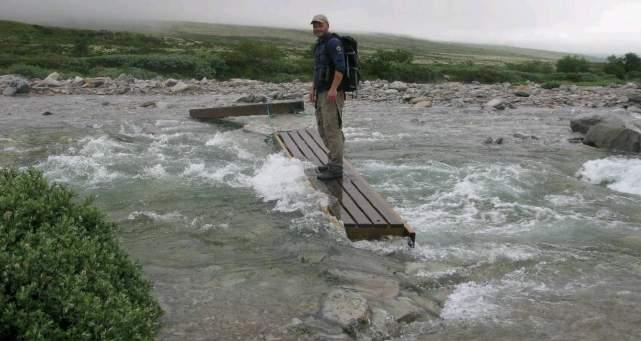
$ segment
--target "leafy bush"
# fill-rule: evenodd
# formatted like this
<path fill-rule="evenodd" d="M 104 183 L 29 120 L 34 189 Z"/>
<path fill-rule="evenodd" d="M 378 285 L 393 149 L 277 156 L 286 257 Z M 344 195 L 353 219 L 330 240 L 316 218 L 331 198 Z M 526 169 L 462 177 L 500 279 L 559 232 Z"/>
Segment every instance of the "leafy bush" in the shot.
<path fill-rule="evenodd" d="M 641 58 L 634 53 L 628 53 L 621 57 L 617 57 L 615 54 L 607 58 L 607 62 L 603 69 L 604 72 L 610 74 L 614 75 L 620 79 L 633 78 L 637 78 L 631 75 L 641 72 Z"/>
<path fill-rule="evenodd" d="M 31 65 L 23 64 L 14 64 L 4 69 L 3 74 L 16 74 L 21 75 L 27 78 L 40 78 L 42 79 L 48 76 L 49 72 L 48 70 L 40 67 Z"/>
<path fill-rule="evenodd" d="M 565 56 L 557 61 L 557 72 L 566 73 L 570 73 L 589 72 L 590 70 L 589 63 L 585 58 L 577 56 Z"/>
<path fill-rule="evenodd" d="M 529 61 L 521 63 L 510 63 L 506 64 L 507 68 L 512 70 L 524 72 L 529 73 L 545 73 L 545 74 L 554 72 L 554 68 L 553 64 L 547 62 L 539 61 Z"/>
<path fill-rule="evenodd" d="M 483 83 L 520 82 L 524 80 L 519 73 L 496 66 L 481 66 L 473 64 L 457 64 L 455 65 L 451 65 L 445 66 L 442 70 L 442 72 L 448 75 L 452 81 L 470 82 L 477 81 Z"/>
<path fill-rule="evenodd" d="M 400 49 L 394 50 L 378 50 L 369 58 L 370 62 L 391 63 L 409 64 L 413 62 L 414 58 L 413 54 L 409 51 L 404 50 Z"/>
<path fill-rule="evenodd" d="M 625 70 L 626 72 L 631 73 L 629 72 L 641 71 L 641 59 L 637 54 L 633 53 L 627 53 L 623 58 Z"/>
<path fill-rule="evenodd" d="M 286 61 L 286 54 L 280 49 L 270 44 L 256 41 L 244 41 L 237 45 L 229 52 L 224 55 L 225 62 L 229 66 L 227 76 L 232 77 L 244 77 L 261 80 L 268 80 L 272 75 L 297 71 L 288 69 L 291 64 Z"/>
<path fill-rule="evenodd" d="M 620 79 L 624 79 L 626 74 L 625 65 L 623 59 L 613 55 L 607 58 L 607 63 L 603 69 L 606 73 L 614 75 Z"/>
<path fill-rule="evenodd" d="M 124 67 L 110 68 L 98 67 L 92 69 L 88 71 L 88 75 L 95 77 L 109 77 L 114 79 L 122 74 L 126 74 L 131 76 L 137 79 L 151 79 L 155 78 L 159 76 L 159 74 L 154 72 L 143 69 L 132 67 Z"/>
<path fill-rule="evenodd" d="M 74 203 L 74 193 L 64 187 L 57 185 L 49 185 L 40 172 L 35 170 L 19 171 L 3 169 L 0 173 L 0 268 L 0 340 L 152 340 L 159 326 L 160 307 L 150 294 L 150 285 L 143 277 L 141 271 L 119 247 L 114 234 L 114 226 L 88 202 Z"/>

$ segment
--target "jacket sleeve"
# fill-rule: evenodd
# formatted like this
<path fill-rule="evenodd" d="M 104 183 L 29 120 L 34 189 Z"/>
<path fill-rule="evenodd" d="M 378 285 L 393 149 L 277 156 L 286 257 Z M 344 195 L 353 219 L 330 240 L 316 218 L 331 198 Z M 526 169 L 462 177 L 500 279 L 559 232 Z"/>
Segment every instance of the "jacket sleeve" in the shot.
<path fill-rule="evenodd" d="M 327 47 L 330 58 L 335 68 L 335 70 L 345 74 L 346 70 L 345 60 L 344 53 L 344 49 L 342 43 L 339 39 L 334 37 L 328 41 Z"/>

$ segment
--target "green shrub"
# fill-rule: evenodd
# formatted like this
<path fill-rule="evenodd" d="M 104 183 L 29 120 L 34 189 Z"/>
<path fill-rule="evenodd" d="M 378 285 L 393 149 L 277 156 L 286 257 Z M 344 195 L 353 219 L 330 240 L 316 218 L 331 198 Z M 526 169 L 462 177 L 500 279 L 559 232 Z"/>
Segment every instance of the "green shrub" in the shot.
<path fill-rule="evenodd" d="M 132 67 L 107 68 L 99 67 L 89 70 L 88 75 L 95 77 L 111 77 L 113 80 L 122 74 L 132 75 L 131 76 L 137 79 L 153 79 L 159 76 L 159 74 L 148 70 Z"/>
<path fill-rule="evenodd" d="M 227 74 L 228 77 L 240 77 L 261 80 L 269 80 L 271 76 L 278 74 L 291 72 L 292 70 L 288 69 L 289 64 L 286 59 L 286 55 L 283 50 L 271 44 L 255 41 L 244 41 L 233 47 L 232 50 L 224 55 L 226 65 L 229 67 Z"/>
<path fill-rule="evenodd" d="M 585 58 L 577 56 L 565 56 L 557 61 L 557 72 L 566 73 L 572 73 L 589 72 L 590 70 L 589 63 Z"/>
<path fill-rule="evenodd" d="M 0 281 L 0 340 L 152 340 L 159 326 L 160 307 L 150 294 L 150 285 L 143 277 L 141 271 L 118 246 L 112 224 L 88 202 L 74 203 L 74 193 L 59 185 L 49 185 L 40 172 L 35 170 L 21 171 L 2 169 L 0 173 Z"/>
<path fill-rule="evenodd" d="M 14 64 L 3 70 L 3 74 L 17 74 L 27 78 L 40 78 L 42 79 L 48 76 L 49 72 L 48 70 L 40 67 L 31 65 L 23 64 Z"/>
<path fill-rule="evenodd" d="M 452 81 L 470 82 L 477 81 L 483 83 L 492 83 L 511 82 L 516 83 L 524 81 L 520 74 L 516 72 L 508 70 L 499 66 L 492 66 L 469 64 L 455 64 L 443 67 L 442 72 L 448 75 Z"/>
<path fill-rule="evenodd" d="M 545 73 L 545 74 L 554 72 L 554 68 L 553 64 L 547 62 L 539 61 L 528 61 L 521 63 L 510 63 L 506 64 L 507 68 L 512 70 L 524 72 L 533 74 L 534 73 Z"/>

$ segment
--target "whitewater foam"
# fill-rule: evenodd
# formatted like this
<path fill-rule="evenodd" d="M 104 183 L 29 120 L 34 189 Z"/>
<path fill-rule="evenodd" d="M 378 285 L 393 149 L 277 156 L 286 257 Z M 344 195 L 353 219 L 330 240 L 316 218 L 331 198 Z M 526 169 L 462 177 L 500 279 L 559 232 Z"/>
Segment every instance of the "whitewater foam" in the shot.
<path fill-rule="evenodd" d="M 284 212 L 290 212 L 307 209 L 312 205 L 318 205 L 320 198 L 319 193 L 312 190 L 308 184 L 304 170 L 305 167 L 302 161 L 295 159 L 290 159 L 282 154 L 273 154 L 268 156 L 263 164 L 249 180 L 250 185 L 264 201 L 277 201 L 274 210 Z"/>
<path fill-rule="evenodd" d="M 474 281 L 459 284 L 448 297 L 441 312 L 441 316 L 444 320 L 454 322 L 459 321 L 482 320 L 491 320 L 501 323 L 510 323 L 509 319 L 511 302 L 529 298 L 532 294 L 550 291 L 544 283 L 529 279 L 527 272 L 523 269 L 519 269 L 505 275 L 501 280 L 484 283 L 478 283 Z"/>
<path fill-rule="evenodd" d="M 624 193 L 633 194 L 641 196 L 641 159 L 629 159 L 617 157 L 611 157 L 606 159 L 587 161 L 576 174 L 579 178 L 596 185 L 605 185 L 612 190 Z"/>

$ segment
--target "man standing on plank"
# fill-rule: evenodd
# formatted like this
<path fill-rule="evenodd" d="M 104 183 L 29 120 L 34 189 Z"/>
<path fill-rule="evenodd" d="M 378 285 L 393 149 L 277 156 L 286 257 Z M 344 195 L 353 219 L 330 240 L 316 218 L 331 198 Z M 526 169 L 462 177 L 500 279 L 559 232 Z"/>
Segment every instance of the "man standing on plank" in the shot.
<path fill-rule="evenodd" d="M 343 177 L 343 152 L 344 136 L 342 130 L 342 114 L 344 102 L 346 97 L 341 85 L 346 70 L 346 66 L 343 45 L 339 37 L 329 32 L 329 21 L 325 15 L 317 15 L 312 18 L 313 32 L 318 39 L 314 51 L 314 78 L 309 100 L 315 104 L 317 125 L 319 133 L 329 151 L 329 160 L 326 165 L 318 167 L 319 174 L 317 178 L 321 180 L 331 180 Z"/>

